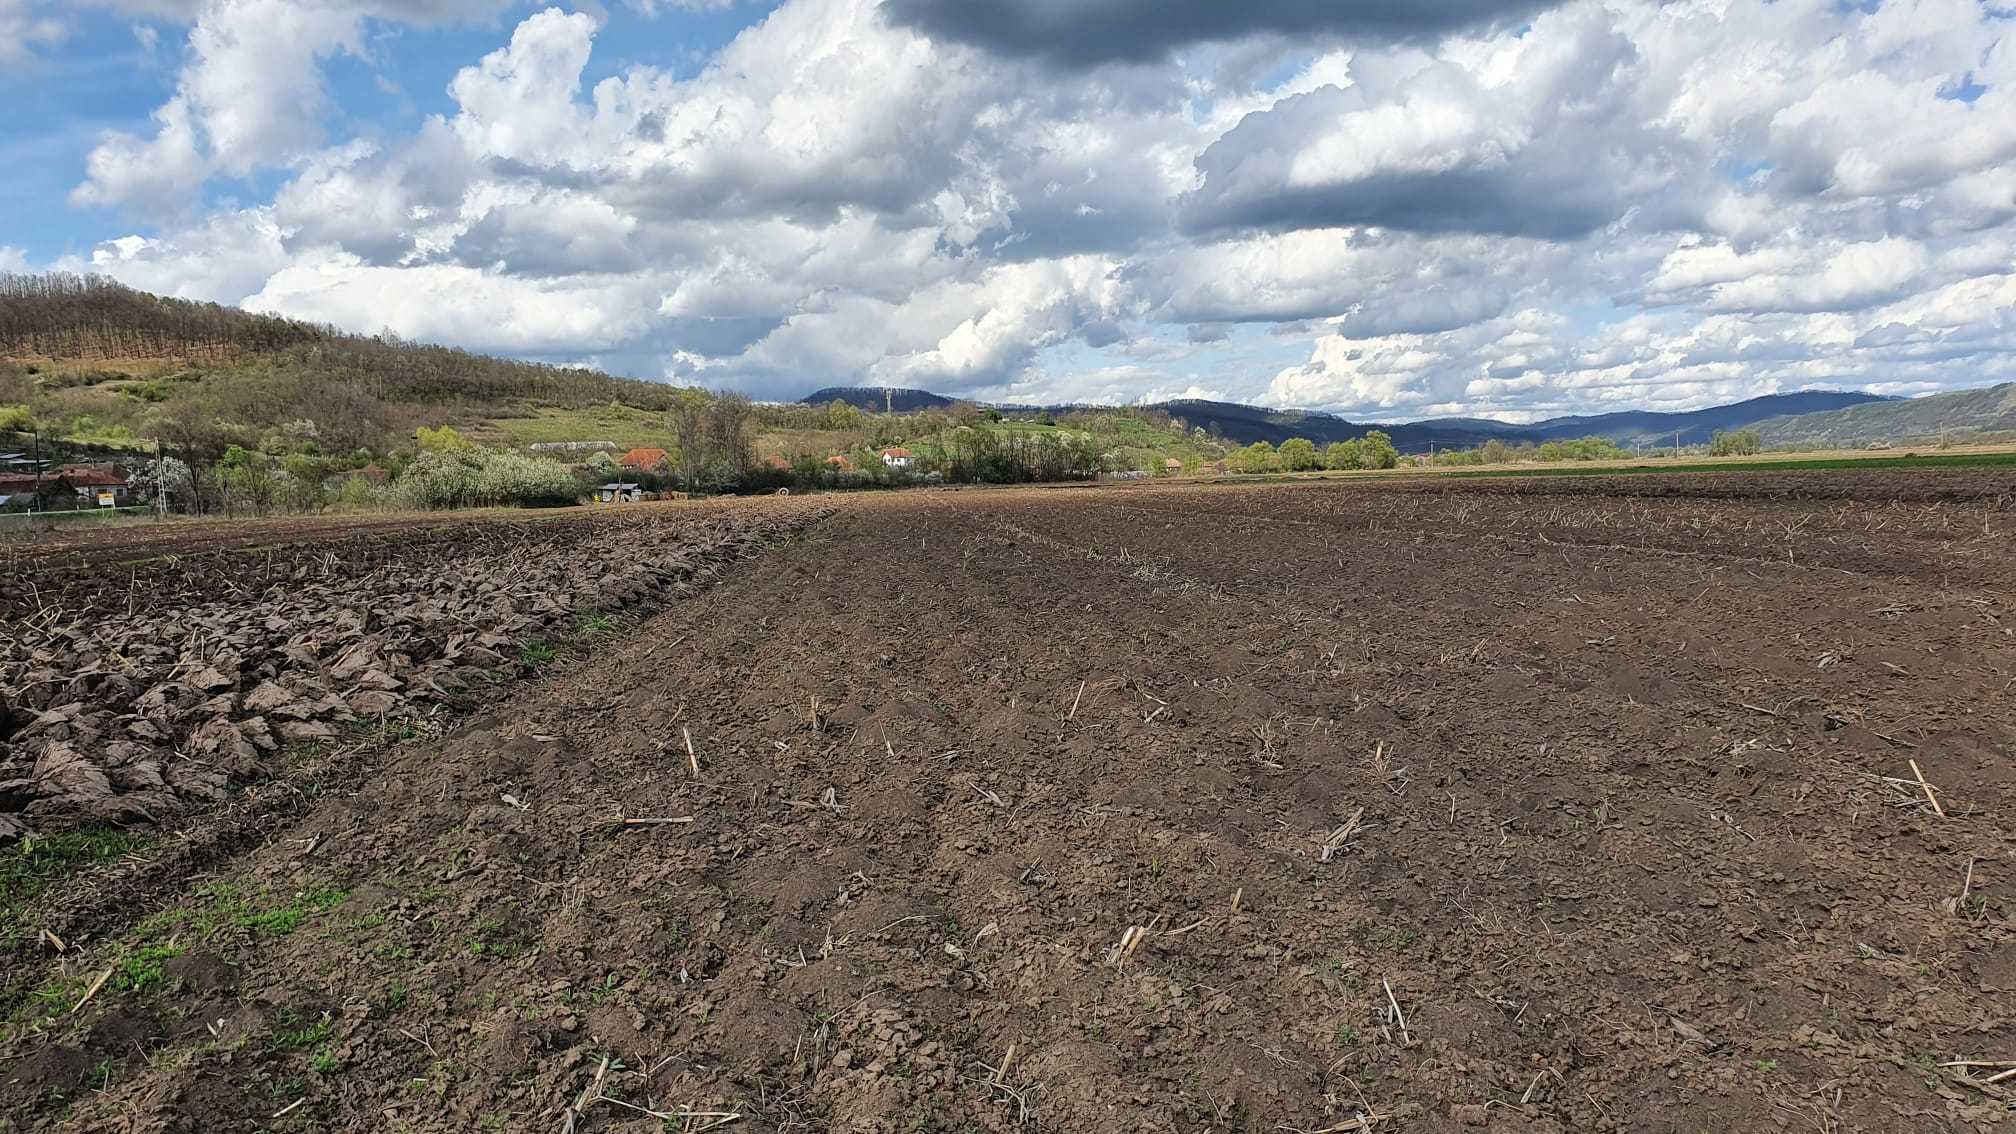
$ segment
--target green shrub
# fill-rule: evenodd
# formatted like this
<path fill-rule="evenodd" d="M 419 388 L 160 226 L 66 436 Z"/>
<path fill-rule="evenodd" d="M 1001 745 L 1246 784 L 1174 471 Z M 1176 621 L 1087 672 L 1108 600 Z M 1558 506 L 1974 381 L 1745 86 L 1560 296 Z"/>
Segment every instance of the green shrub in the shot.
<path fill-rule="evenodd" d="M 358 509 L 374 508 L 383 502 L 380 491 L 361 475 L 354 473 L 347 478 L 337 495 L 337 503 L 345 508 Z"/>

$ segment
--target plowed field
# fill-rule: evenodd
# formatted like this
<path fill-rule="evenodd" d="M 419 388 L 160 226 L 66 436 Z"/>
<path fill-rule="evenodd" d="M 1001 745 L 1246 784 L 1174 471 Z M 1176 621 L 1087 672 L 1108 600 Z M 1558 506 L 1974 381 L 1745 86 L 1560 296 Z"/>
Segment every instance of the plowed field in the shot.
<path fill-rule="evenodd" d="M 0 1129 L 405 1131 L 1970 1131 L 2006 1126 L 2016 1078 L 2016 479 L 2002 472 L 1324 484 L 919 493 L 652 513 L 701 518 L 733 551 L 678 587 L 656 586 L 612 630 L 573 638 L 493 696 L 429 703 L 418 725 L 282 751 L 223 802 L 157 826 L 120 818 L 131 840 L 10 907 L 13 1021 L 0 1045 Z M 731 517 L 760 512 L 778 527 L 752 542 Z M 88 591 L 108 627 L 129 616 L 106 591 Z M 685 521 L 637 531 L 640 555 Z"/>

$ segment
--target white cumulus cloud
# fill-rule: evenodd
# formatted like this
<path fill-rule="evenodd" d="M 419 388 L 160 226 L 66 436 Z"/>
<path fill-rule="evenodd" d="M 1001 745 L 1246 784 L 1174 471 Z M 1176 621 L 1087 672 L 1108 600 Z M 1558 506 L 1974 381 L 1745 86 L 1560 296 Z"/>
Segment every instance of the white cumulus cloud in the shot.
<path fill-rule="evenodd" d="M 2016 20 L 1974 0 L 1589 0 L 1452 3 L 1424 13 L 1365 3 L 1186 6 L 1158 22 L 1133 0 L 969 6 L 926 0 L 784 0 L 698 64 L 654 66 L 628 54 L 636 35 L 676 37 L 691 3 L 509 8 L 496 0 L 102 0 L 176 23 L 185 61 L 168 99 L 93 150 L 74 198 L 132 211 L 81 264 L 153 288 L 421 338 L 788 396 L 838 382 L 904 383 L 1016 400 L 1133 399 L 1187 391 L 1376 415 L 1671 408 L 1825 385 L 1916 391 L 2009 379 L 2016 354 Z M 352 122 L 326 76 L 333 60 L 376 68 L 375 37 L 404 25 L 487 20 L 508 12 L 466 57 L 447 61 L 443 112 L 401 125 Z M 225 180 L 277 189 L 205 209 L 203 189 Z M 0 0 L 0 30 L 51 9 Z"/>

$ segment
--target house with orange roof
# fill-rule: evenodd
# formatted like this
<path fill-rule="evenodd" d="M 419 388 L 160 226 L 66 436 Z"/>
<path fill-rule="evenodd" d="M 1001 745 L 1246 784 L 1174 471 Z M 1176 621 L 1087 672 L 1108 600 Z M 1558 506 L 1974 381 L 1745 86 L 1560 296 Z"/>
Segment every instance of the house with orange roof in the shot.
<path fill-rule="evenodd" d="M 897 469 L 910 469 L 914 463 L 914 454 L 906 448 L 896 447 L 883 449 L 880 455 L 883 462 L 886 467 Z"/>
<path fill-rule="evenodd" d="M 618 462 L 620 467 L 640 471 L 662 471 L 669 468 L 669 452 L 661 448 L 634 448 L 623 455 Z"/>

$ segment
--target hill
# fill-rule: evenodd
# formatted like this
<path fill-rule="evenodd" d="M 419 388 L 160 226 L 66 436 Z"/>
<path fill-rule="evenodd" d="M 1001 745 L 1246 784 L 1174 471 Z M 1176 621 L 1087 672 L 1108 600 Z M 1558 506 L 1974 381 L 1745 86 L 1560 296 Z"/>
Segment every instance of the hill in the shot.
<path fill-rule="evenodd" d="M 1755 423 L 1767 444 L 1817 446 L 1857 446 L 1876 441 L 1904 443 L 1940 439 L 1963 441 L 2001 433 L 2016 433 L 2016 383 L 2005 383 L 1991 387 L 1853 406 L 1829 411 L 1770 418 Z"/>
<path fill-rule="evenodd" d="M 410 443 L 419 426 L 453 425 L 481 431 L 502 420 L 621 407 L 661 425 L 667 411 L 701 393 L 582 369 L 506 360 L 384 336 L 363 338 L 329 327 L 142 293 L 99 277 L 0 275 L 0 416 L 0 429 L 31 423 L 46 435 L 82 443 L 130 447 L 151 436 L 195 452 L 221 451 L 228 444 L 271 449 L 282 442 L 311 440 L 321 452 L 386 451 Z"/>
<path fill-rule="evenodd" d="M 1881 396 L 1851 391 L 1806 391 L 1771 395 L 1685 412 L 1623 411 L 1598 415 L 1561 416 L 1523 425 L 1480 418 L 1445 418 L 1393 423 L 1359 422 L 1321 411 L 1287 410 L 1203 399 L 1180 399 L 1138 407 L 1163 413 L 1216 438 L 1243 445 L 1262 440 L 1275 445 L 1294 437 L 1304 437 L 1320 445 L 1360 438 L 1373 429 L 1384 430 L 1403 453 L 1474 447 L 1494 439 L 1516 444 L 1601 436 L 1627 448 L 1671 446 L 1677 433 L 1683 447 L 1708 443 L 1716 432 L 1744 428 L 1764 420 L 1888 401 Z M 836 400 L 874 413 L 891 404 L 898 413 L 947 408 L 960 403 L 921 389 L 834 386 L 805 397 L 805 405 L 824 405 Z M 1011 417 L 1097 413 L 1112 407 L 1065 405 L 1044 407 L 995 405 L 988 407 Z"/>
<path fill-rule="evenodd" d="M 1383 429 L 1402 452 L 1426 452 L 1430 445 L 1468 447 L 1489 439 L 1489 434 L 1411 423 L 1383 424 L 1356 423 L 1335 415 L 1320 412 L 1272 409 L 1241 404 L 1194 399 L 1179 399 L 1154 406 L 1193 428 L 1201 428 L 1211 435 L 1244 445 L 1261 440 L 1276 445 L 1292 437 L 1305 437 L 1320 446 L 1360 438 L 1373 429 Z"/>
<path fill-rule="evenodd" d="M 1878 395 L 1848 391 L 1806 391 L 1765 396 L 1694 411 L 1665 413 L 1629 411 L 1589 416 L 1563 416 L 1526 425 L 1523 436 L 1544 439 L 1562 439 L 1603 435 L 1623 445 L 1671 443 L 1677 429 L 1682 445 L 1707 443 L 1715 432 L 1744 428 L 1773 417 L 1805 414 L 1888 400 Z"/>
<path fill-rule="evenodd" d="M 1511 443 L 1603 437 L 1626 447 L 1672 445 L 1677 430 L 1682 445 L 1706 444 L 1715 432 L 1739 429 L 1770 418 L 1883 401 L 1879 396 L 1856 392 L 1810 391 L 1766 396 L 1695 411 L 1669 413 L 1633 411 L 1597 415 L 1556 417 L 1524 425 L 1474 418 L 1450 418 L 1387 424 L 1356 423 L 1327 413 L 1268 409 L 1231 403 L 1191 400 L 1173 401 L 1157 407 L 1195 426 L 1244 444 L 1262 440 L 1275 444 L 1296 435 L 1322 444 L 1361 437 L 1372 427 L 1386 431 L 1402 452 L 1425 452 L 1431 448 L 1470 447 L 1495 439 Z"/>
<path fill-rule="evenodd" d="M 800 399 L 800 405 L 824 406 L 836 401 L 869 412 L 892 413 L 913 413 L 921 410 L 946 409 L 958 403 L 953 399 L 924 390 L 909 388 L 867 387 L 824 387 Z"/>

